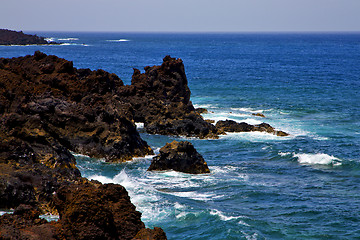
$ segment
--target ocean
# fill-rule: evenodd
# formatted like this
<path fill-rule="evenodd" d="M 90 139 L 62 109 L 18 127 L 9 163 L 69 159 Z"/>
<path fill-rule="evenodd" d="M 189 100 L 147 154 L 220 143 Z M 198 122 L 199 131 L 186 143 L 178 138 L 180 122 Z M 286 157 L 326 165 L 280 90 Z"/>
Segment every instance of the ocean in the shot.
<path fill-rule="evenodd" d="M 255 124 L 265 122 L 280 130 L 291 134 L 287 138 L 264 133 L 231 133 L 214 140 L 204 140 L 146 134 L 142 131 L 141 135 L 156 152 L 167 142 L 174 140 L 189 140 L 208 163 L 211 173 L 202 175 L 185 174 L 173 171 L 159 172 L 147 172 L 152 156 L 137 158 L 130 162 L 118 164 L 110 163 L 76 154 L 78 166 L 83 176 L 106 183 L 119 183 L 125 187 L 147 227 L 159 226 L 164 229 L 169 239 L 360 239 L 360 33 L 290 33 L 198 34 L 115 33 L 35 32 L 40 35 L 64 44 L 49 46 L 0 46 L 0 57 L 15 57 L 32 54 L 37 50 L 73 61 L 76 68 L 104 69 L 119 76 L 126 84 L 130 84 L 133 68 L 142 69 L 146 66 L 159 65 L 166 55 L 183 59 L 194 106 L 207 108 L 210 113 L 202 115 L 207 119 L 220 120 L 228 119 Z M 256 116 L 252 113 L 263 113 L 266 118 Z"/>

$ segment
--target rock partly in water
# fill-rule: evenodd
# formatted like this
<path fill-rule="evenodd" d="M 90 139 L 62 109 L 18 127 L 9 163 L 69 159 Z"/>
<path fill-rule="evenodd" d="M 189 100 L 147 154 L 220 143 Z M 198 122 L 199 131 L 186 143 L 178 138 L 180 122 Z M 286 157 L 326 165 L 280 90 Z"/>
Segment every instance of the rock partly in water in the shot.
<path fill-rule="evenodd" d="M 58 211 L 61 218 L 55 222 L 49 222 L 39 218 L 40 212 L 30 205 L 21 205 L 15 209 L 14 214 L 6 214 L 0 217 L 0 239 L 46 239 L 50 240 L 55 239 L 122 239 L 126 240 L 137 239 L 161 240 L 166 239 L 166 235 L 161 228 L 150 229 L 146 229 L 141 219 L 141 213 L 137 211 L 132 203 L 125 188 L 117 184 L 103 184 L 96 182 L 88 182 L 80 184 L 65 184 L 57 190 L 54 200 L 54 204 Z"/>
<path fill-rule="evenodd" d="M 265 118 L 265 115 L 261 113 L 252 113 L 252 115 L 261 117 Z"/>
<path fill-rule="evenodd" d="M 200 114 L 196 112 L 190 100 L 190 93 L 183 63 L 181 59 L 176 59 L 166 55 L 161 66 L 145 67 L 145 73 L 141 73 L 138 69 L 134 69 L 131 85 L 121 88 L 121 99 L 132 104 L 134 111 L 134 120 L 137 122 L 144 122 L 145 128 L 148 133 L 155 134 L 170 135 L 205 138 L 217 138 L 220 133 L 216 127 L 204 120 Z"/>
<path fill-rule="evenodd" d="M 160 153 L 154 157 L 148 171 L 153 171 L 172 170 L 187 173 L 196 174 L 207 173 L 211 173 L 206 163 L 201 155 L 199 154 L 191 143 L 186 141 L 176 142 L 178 141 L 174 141 L 170 143 L 168 143 L 160 149 Z"/>
<path fill-rule="evenodd" d="M 43 37 L 41 37 L 34 35 L 25 34 L 21 31 L 19 31 L 19 32 L 6 29 L 0 29 L 0 45 L 34 45 L 32 44 L 40 45 L 57 44 L 59 43 L 54 42 L 50 42 L 46 41 Z"/>
<path fill-rule="evenodd" d="M 221 120 L 216 123 L 216 127 L 226 132 L 250 132 L 254 131 L 265 132 L 273 134 L 279 136 L 288 136 L 290 135 L 282 131 L 275 130 L 273 127 L 266 123 L 262 123 L 258 125 L 253 125 L 243 122 L 239 123 L 235 121 L 231 120 L 227 120 L 223 121 Z"/>
<path fill-rule="evenodd" d="M 108 161 L 120 161 L 129 160 L 137 156 L 144 156 L 152 153 L 151 148 L 141 139 L 133 121 L 133 109 L 130 103 L 122 101 L 119 96 L 119 89 L 123 86 L 123 82 L 114 74 L 108 73 L 102 70 L 92 71 L 88 69 L 77 69 L 73 67 L 73 63 L 54 56 L 49 56 L 40 52 L 35 52 L 34 56 L 28 56 L 10 59 L 0 59 L 0 106 L 1 120 L 0 134 L 2 138 L 10 141 L 1 142 L 0 149 L 6 150 L 4 144 L 11 144 L 10 139 L 22 145 L 28 146 L 29 152 L 28 156 L 49 166 L 59 165 L 56 159 L 71 158 L 70 151 L 99 158 L 104 158 Z M 15 151 L 8 151 L 10 155 Z"/>

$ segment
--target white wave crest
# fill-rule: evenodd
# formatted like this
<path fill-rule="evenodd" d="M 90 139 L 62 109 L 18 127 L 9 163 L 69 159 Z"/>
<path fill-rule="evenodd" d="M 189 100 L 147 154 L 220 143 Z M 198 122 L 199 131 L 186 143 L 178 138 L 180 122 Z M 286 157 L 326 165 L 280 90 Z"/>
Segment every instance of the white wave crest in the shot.
<path fill-rule="evenodd" d="M 223 139 L 237 140 L 246 141 L 255 142 L 272 141 L 282 141 L 292 139 L 295 137 L 293 136 L 286 136 L 286 137 L 274 135 L 275 134 L 264 132 L 240 132 L 238 133 L 227 133 L 227 135 L 222 135 L 221 134 L 220 139 Z"/>
<path fill-rule="evenodd" d="M 105 41 L 112 42 L 127 42 L 132 40 L 126 39 L 119 39 L 117 40 L 107 40 Z"/>
<path fill-rule="evenodd" d="M 61 41 L 76 41 L 80 39 L 78 38 L 61 38 L 57 40 Z"/>
<path fill-rule="evenodd" d="M 301 153 L 297 154 L 292 155 L 297 158 L 299 163 L 307 165 L 329 165 L 338 166 L 342 164 L 341 159 L 334 157 L 334 156 L 322 153 L 312 154 Z"/>
<path fill-rule="evenodd" d="M 210 214 L 214 216 L 217 216 L 221 219 L 219 220 L 225 221 L 236 220 L 242 218 L 247 218 L 243 216 L 227 216 L 222 212 L 218 210 L 214 209 L 213 208 L 210 212 Z M 250 226 L 250 225 L 241 220 L 240 219 L 239 224 L 246 226 Z"/>
<path fill-rule="evenodd" d="M 43 39 L 46 40 L 48 42 L 54 42 L 55 40 L 55 38 L 51 37 Z"/>

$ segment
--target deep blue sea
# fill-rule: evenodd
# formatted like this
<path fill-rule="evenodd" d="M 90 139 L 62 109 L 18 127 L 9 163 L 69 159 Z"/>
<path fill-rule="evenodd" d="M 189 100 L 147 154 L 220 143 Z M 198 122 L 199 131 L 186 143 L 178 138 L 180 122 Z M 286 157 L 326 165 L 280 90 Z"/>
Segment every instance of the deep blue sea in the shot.
<path fill-rule="evenodd" d="M 151 34 L 129 33 L 67 33 L 35 32 L 41 36 L 45 36 L 63 44 L 59 46 L 0 46 L 0 57 L 16 57 L 31 54 L 38 50 L 73 61 L 76 68 L 103 69 L 118 75 L 126 84 L 130 84 L 133 68 L 143 69 L 147 65 L 160 65 L 165 55 L 183 59 L 191 93 L 191 99 L 195 107 L 206 107 L 211 113 L 203 115 L 206 119 L 221 120 L 229 119 L 254 124 L 265 122 L 280 130 L 290 133 L 290 137 L 280 137 L 263 133 L 235 133 L 222 136 L 217 140 L 202 140 L 143 134 L 142 136 L 155 151 L 174 139 L 191 141 L 208 164 L 212 174 L 200 175 L 185 174 L 172 171 L 162 172 L 147 172 L 152 156 L 120 164 L 105 163 L 102 159 L 93 159 L 77 154 L 78 166 L 83 176 L 106 183 L 119 183 L 126 187 L 133 203 L 142 214 L 142 219 L 148 227 L 160 226 L 164 229 L 170 239 L 360 239 L 360 34 L 269 34 Z M 256 117 L 252 113 L 263 113 L 267 118 Z"/>

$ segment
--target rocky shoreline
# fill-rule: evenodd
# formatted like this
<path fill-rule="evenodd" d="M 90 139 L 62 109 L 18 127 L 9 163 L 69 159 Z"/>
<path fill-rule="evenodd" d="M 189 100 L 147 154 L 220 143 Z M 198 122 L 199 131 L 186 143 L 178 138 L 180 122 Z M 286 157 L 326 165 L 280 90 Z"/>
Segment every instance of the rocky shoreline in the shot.
<path fill-rule="evenodd" d="M 51 45 L 56 45 L 60 43 L 46 41 L 44 37 L 42 37 L 35 35 L 24 34 L 21 30 L 19 32 L 6 29 L 0 29 L 0 45 Z"/>
<path fill-rule="evenodd" d="M 202 138 L 216 138 L 235 126 L 216 126 L 204 119 L 192 105 L 184 66 L 182 60 L 166 56 L 160 66 L 145 67 L 144 74 L 135 68 L 131 85 L 124 85 L 120 77 L 101 70 L 75 69 L 72 62 L 37 51 L 34 55 L 10 59 L 0 58 L 0 209 L 15 209 L 15 214 L 0 216 L 1 238 L 37 239 L 36 236 L 45 236 L 50 239 L 167 239 L 161 228 L 147 229 L 140 219 L 141 215 L 135 208 L 123 187 L 115 184 L 103 184 L 83 178 L 77 168 L 73 152 L 104 159 L 109 162 L 122 162 L 154 153 L 140 136 L 136 128 L 135 122 L 143 122 L 147 133 Z M 155 157 L 153 161 L 154 165 L 162 159 L 170 169 L 192 173 L 208 173 L 209 170 L 204 160 L 189 143 L 170 143 L 162 149 L 162 155 Z M 59 214 L 60 220 L 56 222 L 45 222 L 38 218 L 39 214 L 48 212 Z M 280 136 L 270 125 L 263 124 L 255 127 L 247 126 L 246 131 L 261 131 L 272 132 Z M 176 167 L 184 163 L 172 164 L 186 155 L 185 166 Z M 164 170 L 161 166 L 149 170 Z"/>

